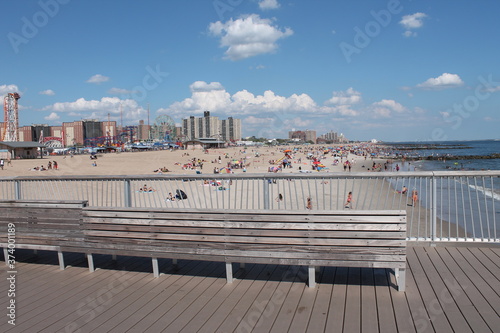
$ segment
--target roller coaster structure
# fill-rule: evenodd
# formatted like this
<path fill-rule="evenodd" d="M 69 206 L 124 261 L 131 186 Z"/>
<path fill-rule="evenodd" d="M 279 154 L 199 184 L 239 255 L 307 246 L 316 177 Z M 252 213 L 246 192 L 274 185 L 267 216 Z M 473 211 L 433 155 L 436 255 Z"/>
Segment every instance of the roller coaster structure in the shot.
<path fill-rule="evenodd" d="M 20 95 L 17 93 L 8 93 L 4 99 L 4 130 L 3 134 L 2 141 L 19 141 L 18 128 L 19 128 L 18 117 L 18 100 L 20 99 Z"/>

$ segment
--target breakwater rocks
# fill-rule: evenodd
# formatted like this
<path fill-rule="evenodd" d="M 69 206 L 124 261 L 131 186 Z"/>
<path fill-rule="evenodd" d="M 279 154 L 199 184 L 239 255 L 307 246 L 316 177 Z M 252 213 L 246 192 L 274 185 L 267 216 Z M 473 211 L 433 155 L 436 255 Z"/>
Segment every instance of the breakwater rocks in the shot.
<path fill-rule="evenodd" d="M 475 159 L 473 160 L 482 159 L 500 159 L 500 153 L 494 153 L 496 154 L 484 155 L 445 155 L 447 156 L 432 155 L 425 157 L 420 158 L 416 158 L 414 159 L 425 160 L 458 160 Z"/>
<path fill-rule="evenodd" d="M 471 160 L 494 159 L 500 159 L 500 153 L 494 153 L 496 154 L 484 155 L 440 155 L 418 156 L 399 156 L 395 158 L 395 160 L 416 161 L 420 161 L 424 160 L 433 161 L 456 160 Z"/>

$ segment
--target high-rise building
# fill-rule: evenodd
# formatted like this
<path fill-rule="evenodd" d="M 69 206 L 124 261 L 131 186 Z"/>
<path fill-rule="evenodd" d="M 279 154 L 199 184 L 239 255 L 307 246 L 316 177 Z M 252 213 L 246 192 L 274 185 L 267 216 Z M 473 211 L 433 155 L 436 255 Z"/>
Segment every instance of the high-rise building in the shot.
<path fill-rule="evenodd" d="M 137 130 L 137 139 L 143 141 L 141 140 L 146 140 L 150 139 L 149 135 L 150 131 L 150 125 L 144 124 L 144 120 L 140 120 L 139 123 Z"/>
<path fill-rule="evenodd" d="M 308 130 L 304 131 L 290 131 L 289 134 L 289 139 L 296 139 L 305 142 L 311 142 L 316 143 L 316 131 L 311 130 Z"/>
<path fill-rule="evenodd" d="M 223 141 L 237 141 L 241 140 L 241 119 L 236 119 L 232 117 L 230 117 L 226 120 L 222 120 L 221 123 L 221 136 Z"/>
<path fill-rule="evenodd" d="M 224 138 L 223 121 L 220 120 L 219 117 L 211 116 L 209 111 L 205 111 L 203 117 L 197 117 L 191 116 L 182 120 L 182 135 L 186 140 L 190 140 L 202 138 L 210 138 L 219 139 Z M 238 132 L 241 132 L 241 122 L 239 126 Z"/>

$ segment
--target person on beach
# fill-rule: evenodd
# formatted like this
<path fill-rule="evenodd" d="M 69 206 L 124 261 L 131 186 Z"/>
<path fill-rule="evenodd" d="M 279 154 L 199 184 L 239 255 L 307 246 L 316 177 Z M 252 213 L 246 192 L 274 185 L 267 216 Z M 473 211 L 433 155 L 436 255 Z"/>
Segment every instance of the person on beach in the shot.
<path fill-rule="evenodd" d="M 284 201 L 283 200 L 283 196 L 280 192 L 275 200 L 276 200 L 276 202 Z"/>
<path fill-rule="evenodd" d="M 397 191 L 398 193 L 403 194 L 403 195 L 407 193 L 408 190 L 406 186 L 403 186 L 401 191 Z"/>
<path fill-rule="evenodd" d="M 415 189 L 413 189 L 412 194 L 412 204 L 414 207 L 417 202 L 418 200 L 418 191 Z"/>
<path fill-rule="evenodd" d="M 352 192 L 349 192 L 347 198 L 345 205 L 345 208 L 352 208 L 352 203 L 353 199 L 352 196 Z"/>
<path fill-rule="evenodd" d="M 311 197 L 308 197 L 306 203 L 306 209 L 311 210 L 312 210 L 312 201 Z"/>

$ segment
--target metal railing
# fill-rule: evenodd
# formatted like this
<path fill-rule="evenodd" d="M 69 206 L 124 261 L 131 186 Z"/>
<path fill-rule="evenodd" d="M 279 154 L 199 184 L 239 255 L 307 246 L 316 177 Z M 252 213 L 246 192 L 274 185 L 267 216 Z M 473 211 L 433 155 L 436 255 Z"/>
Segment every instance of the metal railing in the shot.
<path fill-rule="evenodd" d="M 350 209 L 365 210 L 380 209 L 384 210 L 403 209 L 407 211 L 407 239 L 414 241 L 481 242 L 498 243 L 500 237 L 496 223 L 500 218 L 500 171 L 449 171 L 443 172 L 391 172 L 287 174 L 283 173 L 247 174 L 156 175 L 134 176 L 104 176 L 22 177 L 0 178 L 0 199 L 49 200 L 88 200 L 90 206 L 119 207 L 166 207 L 228 209 L 257 209 L 303 210 L 307 208 L 309 198 L 312 210 L 335 210 Z M 179 198 L 172 200 L 167 199 L 170 193 L 175 197 L 179 189 L 188 195 L 186 199 Z M 347 203 L 348 192 L 352 192 L 352 201 Z M 419 198 L 413 203 L 414 190 Z M 401 193 L 404 187 L 409 191 Z"/>

